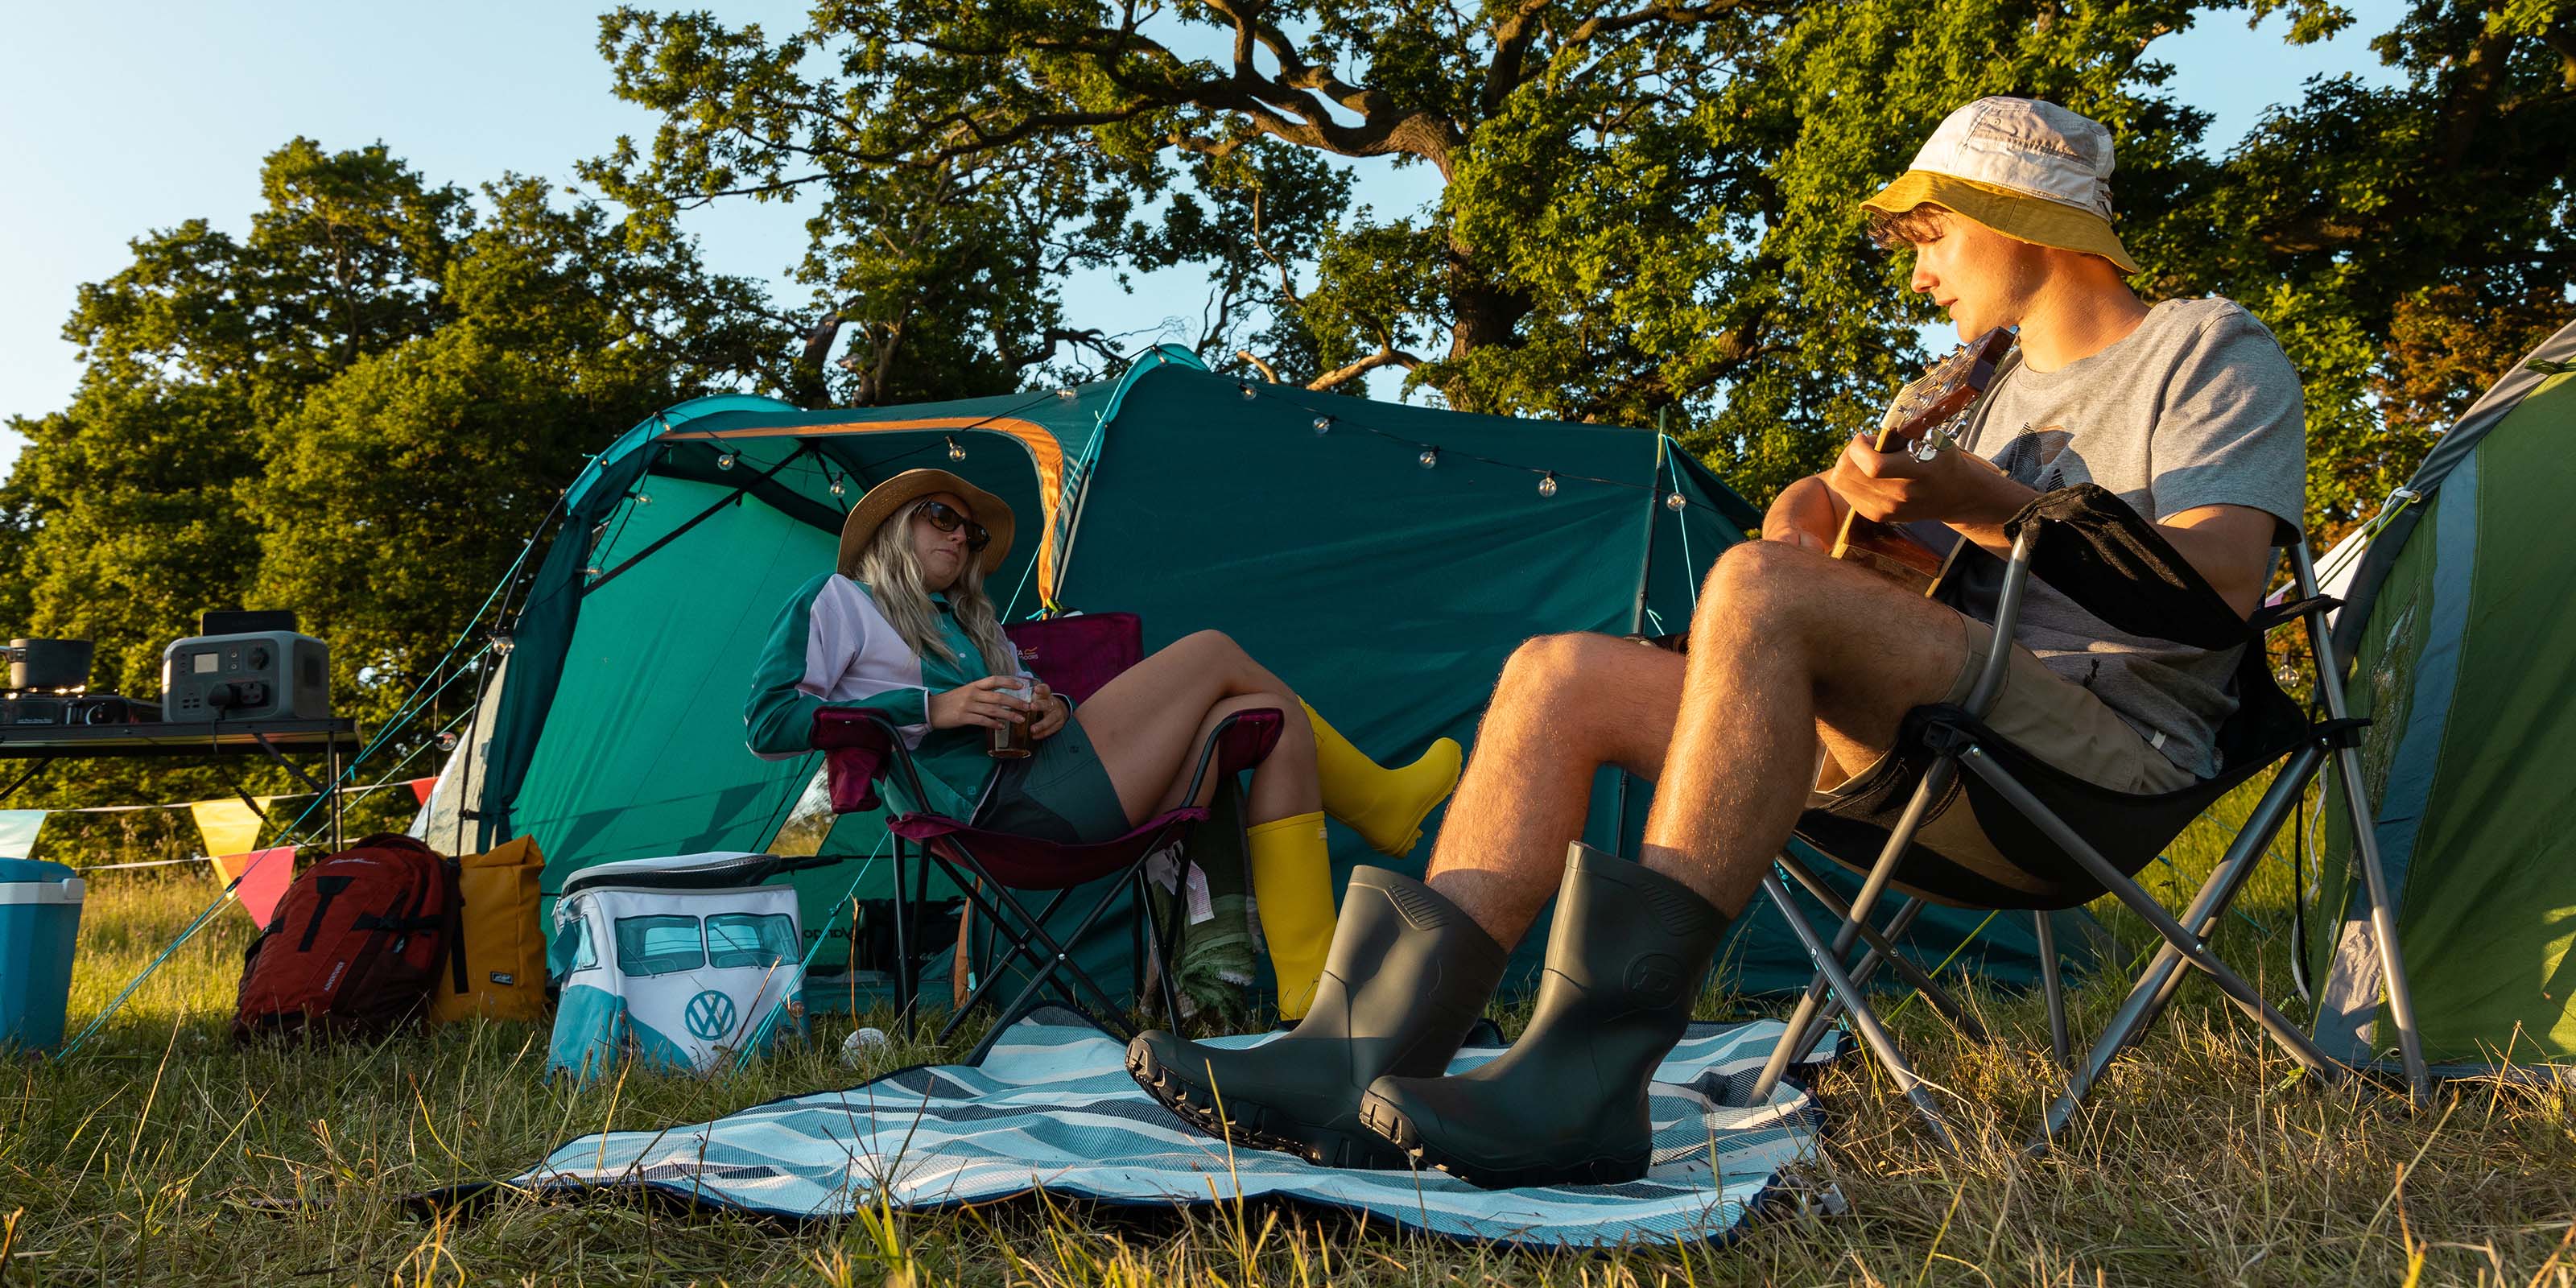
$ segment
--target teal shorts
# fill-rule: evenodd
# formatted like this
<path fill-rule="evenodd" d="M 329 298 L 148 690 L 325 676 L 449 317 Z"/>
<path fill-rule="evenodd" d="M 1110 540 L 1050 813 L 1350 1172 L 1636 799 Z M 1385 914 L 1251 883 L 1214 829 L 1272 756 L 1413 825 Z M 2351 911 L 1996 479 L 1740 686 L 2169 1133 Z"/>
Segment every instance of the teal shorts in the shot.
<path fill-rule="evenodd" d="M 1039 743 L 1029 757 L 1001 761 L 972 823 L 979 828 L 1028 836 L 1061 844 L 1090 844 L 1113 840 L 1132 829 L 1113 784 L 1080 722 L 1076 719 Z"/>

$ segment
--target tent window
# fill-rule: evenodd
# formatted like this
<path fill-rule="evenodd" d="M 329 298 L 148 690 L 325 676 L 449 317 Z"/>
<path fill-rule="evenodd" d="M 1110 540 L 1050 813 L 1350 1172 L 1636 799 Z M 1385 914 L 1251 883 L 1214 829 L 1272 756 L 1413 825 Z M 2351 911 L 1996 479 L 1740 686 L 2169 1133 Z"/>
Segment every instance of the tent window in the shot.
<path fill-rule="evenodd" d="M 627 975 L 649 977 L 700 968 L 706 964 L 699 920 L 695 917 L 662 915 L 621 918 L 614 925 L 619 969 Z"/>
<path fill-rule="evenodd" d="M 706 918 L 706 935 L 712 965 L 719 968 L 772 967 L 794 959 L 796 934 L 791 917 L 783 914 L 723 914 Z"/>
<path fill-rule="evenodd" d="M 569 971 L 576 972 L 597 967 L 599 963 L 590 925 L 587 920 L 575 921 L 575 932 L 576 936 L 573 960 Z"/>

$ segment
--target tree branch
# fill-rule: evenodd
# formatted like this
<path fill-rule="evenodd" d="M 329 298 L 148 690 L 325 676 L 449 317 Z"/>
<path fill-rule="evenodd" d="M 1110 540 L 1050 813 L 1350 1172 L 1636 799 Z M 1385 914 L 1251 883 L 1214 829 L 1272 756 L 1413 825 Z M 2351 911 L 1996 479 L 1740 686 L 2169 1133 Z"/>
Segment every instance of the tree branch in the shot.
<path fill-rule="evenodd" d="M 1306 385 L 1308 391 L 1323 392 L 1335 388 L 1370 371 L 1389 365 L 1400 365 L 1411 371 L 1423 365 L 1423 360 L 1406 352 L 1394 348 L 1390 342 L 1381 345 L 1378 351 L 1349 364 L 1324 373 Z"/>

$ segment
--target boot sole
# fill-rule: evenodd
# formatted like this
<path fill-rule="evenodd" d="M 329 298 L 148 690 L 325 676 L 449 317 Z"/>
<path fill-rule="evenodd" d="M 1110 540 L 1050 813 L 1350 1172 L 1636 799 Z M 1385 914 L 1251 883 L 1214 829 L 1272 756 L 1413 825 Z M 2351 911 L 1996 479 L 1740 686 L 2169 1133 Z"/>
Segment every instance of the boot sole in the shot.
<path fill-rule="evenodd" d="M 1315 1166 L 1372 1170 L 1404 1170 L 1407 1165 L 1402 1156 L 1382 1141 L 1360 1133 L 1346 1133 L 1313 1126 L 1257 1103 L 1232 1102 L 1220 1113 L 1214 1093 L 1158 1063 L 1142 1050 L 1130 1049 L 1125 1064 L 1132 1077 L 1155 1100 L 1203 1132 L 1236 1146 L 1289 1153 Z"/>
<path fill-rule="evenodd" d="M 1396 1106 L 1372 1093 L 1364 1097 L 1359 1112 L 1363 1124 L 1402 1152 L 1415 1166 L 1436 1169 L 1483 1189 L 1511 1189 L 1579 1185 L 1611 1185 L 1636 1181 L 1646 1175 L 1651 1159 L 1651 1150 L 1628 1155 L 1598 1156 L 1569 1164 L 1544 1163 L 1506 1166 L 1492 1165 L 1443 1150 L 1425 1138 Z"/>

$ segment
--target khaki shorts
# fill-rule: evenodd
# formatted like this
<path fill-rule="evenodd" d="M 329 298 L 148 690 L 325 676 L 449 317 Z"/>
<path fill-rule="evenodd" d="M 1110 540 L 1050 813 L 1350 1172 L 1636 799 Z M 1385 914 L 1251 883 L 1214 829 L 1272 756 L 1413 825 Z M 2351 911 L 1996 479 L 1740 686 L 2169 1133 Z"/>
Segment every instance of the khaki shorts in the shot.
<path fill-rule="evenodd" d="M 2068 773 L 2105 788 L 2132 795 L 2155 795 L 2181 790 L 2198 780 L 2142 737 L 2087 688 L 2054 674 L 2029 650 L 2014 645 L 2001 690 L 1983 722 L 2005 740 Z M 2036 896 L 2065 887 L 2080 874 L 2059 855 L 2034 865 L 2005 858 L 1988 838 L 1966 794 L 1955 785 L 1924 822 L 1915 843 L 2000 886 Z M 1837 786 L 1810 794 L 1809 810 L 1829 810 L 1842 803 L 1890 790 L 1889 778 L 1907 770 L 1892 751 Z M 1943 703 L 1963 706 L 1996 641 L 1988 625 L 1960 614 L 1965 659 Z M 1865 869 L 1876 854 L 1831 854 L 1838 862 Z M 1914 886 L 1900 867 L 1897 883 L 1939 900 L 1943 891 Z"/>

